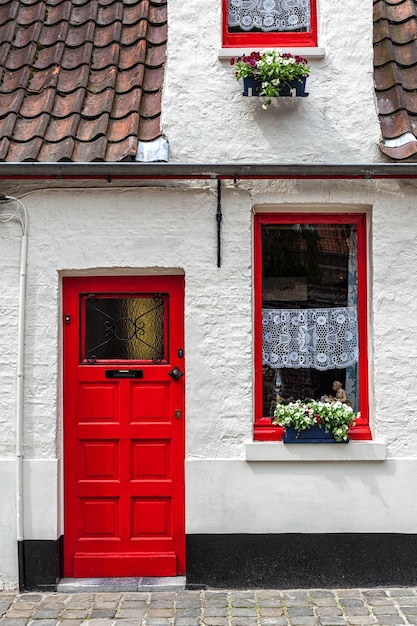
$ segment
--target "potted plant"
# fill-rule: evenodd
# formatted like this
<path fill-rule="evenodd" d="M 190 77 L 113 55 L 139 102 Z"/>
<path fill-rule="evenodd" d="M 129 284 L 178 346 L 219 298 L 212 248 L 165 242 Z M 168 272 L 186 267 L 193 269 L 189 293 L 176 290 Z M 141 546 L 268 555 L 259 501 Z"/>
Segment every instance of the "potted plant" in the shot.
<path fill-rule="evenodd" d="M 237 80 L 243 79 L 244 84 L 243 95 L 258 95 L 267 97 L 266 103 L 262 105 L 265 109 L 271 102 L 271 98 L 279 96 L 306 96 L 305 85 L 310 69 L 305 58 L 297 55 L 295 56 L 289 53 L 283 53 L 277 50 L 269 50 L 261 53 L 253 51 L 248 55 L 244 55 L 236 60 L 233 58 L 229 61 L 234 68 L 234 73 Z"/>
<path fill-rule="evenodd" d="M 281 400 L 277 403 L 272 423 L 284 427 L 286 431 L 284 442 L 289 443 L 334 442 L 349 442 L 348 429 L 354 425 L 354 420 L 360 417 L 360 413 L 355 413 L 349 405 L 338 401 L 298 400 L 285 403 Z"/>

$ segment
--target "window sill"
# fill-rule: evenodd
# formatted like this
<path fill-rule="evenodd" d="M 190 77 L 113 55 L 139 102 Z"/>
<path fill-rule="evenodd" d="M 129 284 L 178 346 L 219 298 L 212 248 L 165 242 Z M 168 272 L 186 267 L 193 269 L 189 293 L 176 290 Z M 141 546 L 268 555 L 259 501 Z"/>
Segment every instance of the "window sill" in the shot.
<path fill-rule="evenodd" d="M 325 54 L 324 48 L 312 47 L 296 47 L 298 48 L 277 47 L 277 49 L 296 55 L 302 56 L 307 59 L 319 59 L 324 58 Z M 219 59 L 229 59 L 233 57 L 238 57 L 250 54 L 254 50 L 261 49 L 254 46 L 253 50 L 249 48 L 221 48 L 218 52 Z M 273 47 L 269 47 L 268 49 L 273 49 Z"/>
<path fill-rule="evenodd" d="M 245 460 L 249 462 L 291 462 L 314 461 L 337 462 L 366 461 L 383 461 L 387 458 L 386 443 L 379 441 L 351 441 L 347 444 L 291 444 L 291 445 L 280 442 L 256 442 L 246 444 L 246 455 Z"/>

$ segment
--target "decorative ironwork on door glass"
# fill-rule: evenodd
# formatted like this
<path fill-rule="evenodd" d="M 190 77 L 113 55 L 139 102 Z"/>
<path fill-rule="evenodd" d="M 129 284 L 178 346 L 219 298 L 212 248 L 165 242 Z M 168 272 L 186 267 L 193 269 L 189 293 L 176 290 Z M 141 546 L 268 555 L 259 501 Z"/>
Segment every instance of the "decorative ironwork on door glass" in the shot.
<path fill-rule="evenodd" d="M 93 363 L 97 361 L 118 360 L 150 361 L 154 363 L 159 363 L 165 359 L 166 342 L 164 324 L 167 297 L 160 294 L 125 294 L 121 295 L 101 294 L 88 294 L 81 297 L 82 314 L 85 326 L 83 362 Z"/>

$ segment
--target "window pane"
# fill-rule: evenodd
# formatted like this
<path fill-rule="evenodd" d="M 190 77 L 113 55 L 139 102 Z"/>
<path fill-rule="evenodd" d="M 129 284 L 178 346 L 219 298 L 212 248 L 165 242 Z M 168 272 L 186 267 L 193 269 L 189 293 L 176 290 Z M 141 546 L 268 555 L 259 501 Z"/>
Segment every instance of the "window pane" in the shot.
<path fill-rule="evenodd" d="M 338 386 L 344 390 L 337 395 L 348 401 L 355 411 L 359 411 L 357 296 L 357 233 L 355 224 L 269 224 L 262 226 L 262 288 L 263 410 L 264 416 L 272 416 L 277 399 L 306 399 L 335 398 Z"/>
<path fill-rule="evenodd" d="M 310 0 L 228 0 L 228 32 L 308 32 L 310 29 Z"/>
<path fill-rule="evenodd" d="M 85 319 L 85 342 L 84 359 L 89 361 L 104 360 L 136 360 L 157 362 L 164 359 L 164 298 L 159 295 L 138 295 L 115 297 L 94 294 L 82 297 Z"/>

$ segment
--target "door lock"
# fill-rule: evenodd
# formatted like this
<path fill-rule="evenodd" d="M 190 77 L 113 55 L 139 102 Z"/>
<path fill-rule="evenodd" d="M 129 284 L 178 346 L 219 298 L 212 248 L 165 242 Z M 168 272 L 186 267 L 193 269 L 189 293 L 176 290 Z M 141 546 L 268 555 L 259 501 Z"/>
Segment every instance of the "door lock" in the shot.
<path fill-rule="evenodd" d="M 182 411 L 180 409 L 176 409 L 174 412 L 174 415 L 176 419 L 181 419 L 182 415 Z"/>
<path fill-rule="evenodd" d="M 172 379 L 176 381 L 180 379 L 183 376 L 184 372 L 182 372 L 176 365 L 172 370 L 168 372 L 168 374 Z"/>

